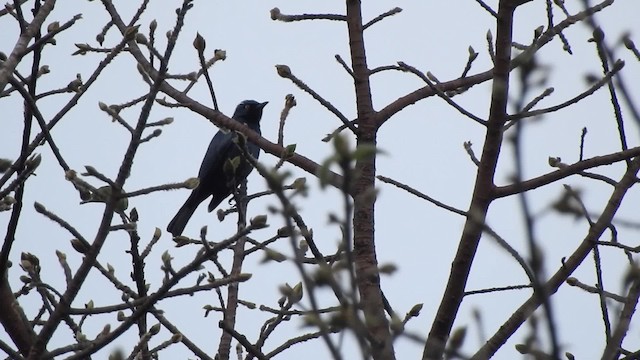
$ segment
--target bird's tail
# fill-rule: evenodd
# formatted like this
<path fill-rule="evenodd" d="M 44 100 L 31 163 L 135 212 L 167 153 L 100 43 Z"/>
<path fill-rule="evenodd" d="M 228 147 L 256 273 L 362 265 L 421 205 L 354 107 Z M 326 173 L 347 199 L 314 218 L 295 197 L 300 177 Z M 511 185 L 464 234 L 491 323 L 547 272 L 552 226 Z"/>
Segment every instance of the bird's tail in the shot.
<path fill-rule="evenodd" d="M 193 206 L 187 201 L 179 210 L 170 222 L 167 227 L 167 231 L 171 233 L 174 237 L 181 235 L 189 220 L 195 211 L 197 206 Z"/>

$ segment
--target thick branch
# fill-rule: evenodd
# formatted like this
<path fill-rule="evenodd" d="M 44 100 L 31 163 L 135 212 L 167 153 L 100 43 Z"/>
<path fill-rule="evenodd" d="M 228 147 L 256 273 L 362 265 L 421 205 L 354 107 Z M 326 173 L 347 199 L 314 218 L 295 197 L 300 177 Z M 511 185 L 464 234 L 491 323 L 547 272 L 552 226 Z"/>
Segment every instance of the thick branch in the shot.
<path fill-rule="evenodd" d="M 610 225 L 626 193 L 636 182 L 636 178 L 640 165 L 640 157 L 636 157 L 632 162 L 613 192 L 602 214 L 596 223 L 590 227 L 588 233 L 582 242 L 574 252 L 562 265 L 552 277 L 544 284 L 543 294 L 553 295 L 582 262 L 596 245 L 598 240 Z M 533 294 L 530 298 L 521 305 L 513 314 L 471 359 L 476 360 L 491 358 L 495 353 L 533 313 L 542 303 L 541 297 L 537 294 Z"/>
<path fill-rule="evenodd" d="M 446 289 L 430 331 L 423 353 L 423 359 L 441 359 L 444 352 L 445 346 L 463 298 L 466 284 L 483 229 L 489 205 L 493 199 L 494 177 L 502 142 L 502 130 L 507 118 L 506 109 L 508 97 L 509 80 L 514 6 L 508 1 L 502 0 L 499 6 L 497 22 L 496 54 L 490 111 L 481 161 L 478 170 L 472 199 L 459 245 L 452 267 Z"/>
<path fill-rule="evenodd" d="M 593 157 L 567 166 L 564 166 L 560 169 L 550 173 L 528 180 L 518 183 L 494 188 L 494 194 L 495 198 L 499 198 L 509 196 L 518 193 L 535 189 L 554 182 L 572 175 L 578 174 L 584 170 L 610 164 L 621 161 L 625 161 L 640 155 L 640 147 L 637 147 L 607 155 Z"/>
<path fill-rule="evenodd" d="M 559 33 L 570 26 L 591 15 L 604 9 L 612 4 L 614 0 L 606 0 L 598 4 L 581 12 L 569 17 L 546 31 L 530 46 L 523 52 L 517 56 L 511 61 L 510 70 L 514 69 L 528 61 L 535 52 L 548 43 Z M 399 98 L 386 106 L 378 112 L 378 122 L 380 126 L 394 115 L 406 107 L 415 103 L 425 98 L 437 94 L 428 85 Z M 491 79 L 495 70 L 493 69 L 472 76 L 441 83 L 435 86 L 440 90 L 445 92 L 455 90 L 459 88 L 467 88 Z"/>
<path fill-rule="evenodd" d="M 374 153 L 371 157 L 357 160 L 355 167 L 355 175 L 352 193 L 354 201 L 353 213 L 353 253 L 357 278 L 356 282 L 360 296 L 360 300 L 368 332 L 373 340 L 371 346 L 372 358 L 378 360 L 395 358 L 389 326 L 384 310 L 384 302 L 381 288 L 375 247 L 374 224 L 375 197 L 370 194 L 375 185 L 376 158 Z M 375 146 L 378 126 L 376 116 L 372 106 L 371 89 L 369 80 L 370 72 L 367 65 L 361 10 L 361 2 L 357 0 L 346 0 L 348 32 L 358 119 L 357 145 Z M 351 244 L 345 244 L 350 252 Z M 346 184 L 345 189 L 349 189 L 350 184 Z"/>
<path fill-rule="evenodd" d="M 8 82 L 10 77 L 16 68 L 22 57 L 26 55 L 29 42 L 32 40 L 35 35 L 39 33 L 42 25 L 54 7 L 56 2 L 55 0 L 47 0 L 40 6 L 39 10 L 25 32 L 22 33 L 8 58 L 4 61 L 0 67 L 0 91 L 3 91 Z"/>
<path fill-rule="evenodd" d="M 115 190 L 106 203 L 102 219 L 95 238 L 82 263 L 60 300 L 59 304 L 44 325 L 29 355 L 29 359 L 35 359 L 40 358 L 45 346 L 53 335 L 63 317 L 67 314 L 71 304 L 79 292 L 101 249 L 104 244 L 109 233 L 117 201 Z M 168 63 L 164 60 L 160 69 L 160 80 L 150 86 L 150 91 L 140 113 L 137 124 L 121 165 L 115 182 L 118 189 L 122 188 L 131 171 L 133 161 L 139 146 L 142 134 L 146 127 L 147 120 L 154 102 L 155 97 L 159 90 L 164 76 L 168 69 Z M 164 58 L 169 59 L 174 49 L 176 37 L 183 25 L 184 15 L 188 8 L 186 0 L 178 15 L 176 24 L 173 30 L 171 38 L 165 52 Z M 111 3 L 105 1 L 104 5 L 109 9 L 112 17 L 117 13 Z M 126 29 L 123 25 L 120 29 L 125 39 L 127 38 Z"/>

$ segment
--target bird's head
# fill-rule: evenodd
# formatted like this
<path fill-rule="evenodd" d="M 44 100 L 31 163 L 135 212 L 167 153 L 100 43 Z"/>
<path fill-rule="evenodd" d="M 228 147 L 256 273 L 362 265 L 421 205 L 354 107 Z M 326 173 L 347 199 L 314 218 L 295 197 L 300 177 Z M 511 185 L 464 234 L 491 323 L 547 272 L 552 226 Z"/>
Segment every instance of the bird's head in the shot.
<path fill-rule="evenodd" d="M 252 124 L 259 123 L 262 116 L 263 109 L 267 104 L 268 102 L 259 103 L 259 102 L 252 100 L 245 100 L 240 103 L 237 107 L 233 115 L 233 118 L 239 121 L 244 122 L 248 124 Z"/>

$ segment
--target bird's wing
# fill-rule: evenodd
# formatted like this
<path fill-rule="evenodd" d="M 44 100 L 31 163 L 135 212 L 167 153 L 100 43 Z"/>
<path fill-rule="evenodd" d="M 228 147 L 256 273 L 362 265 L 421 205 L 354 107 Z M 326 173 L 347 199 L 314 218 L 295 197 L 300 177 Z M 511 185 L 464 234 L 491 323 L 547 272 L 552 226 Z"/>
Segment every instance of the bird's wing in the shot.
<path fill-rule="evenodd" d="M 212 139 L 206 152 L 200 168 L 198 176 L 201 180 L 215 168 L 221 166 L 220 162 L 226 160 L 228 151 L 229 151 L 230 147 L 234 146 L 232 139 L 233 134 L 229 132 L 218 131 Z"/>

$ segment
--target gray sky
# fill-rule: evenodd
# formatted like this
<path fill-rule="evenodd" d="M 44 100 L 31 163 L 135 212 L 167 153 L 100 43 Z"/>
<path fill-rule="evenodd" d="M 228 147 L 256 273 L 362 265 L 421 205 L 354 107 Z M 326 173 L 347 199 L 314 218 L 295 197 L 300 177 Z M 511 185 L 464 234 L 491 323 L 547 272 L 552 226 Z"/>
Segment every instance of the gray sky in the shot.
<path fill-rule="evenodd" d="M 215 65 L 211 72 L 221 110 L 228 116 L 242 99 L 269 101 L 262 120 L 263 137 L 276 141 L 278 121 L 286 93 L 295 95 L 298 103 L 286 123 L 285 144 L 297 144 L 297 151 L 319 163 L 331 154 L 332 146 L 319 140 L 340 125 L 340 121 L 301 90 L 276 74 L 274 65 L 283 64 L 350 118 L 355 116 L 354 94 L 350 78 L 333 57 L 336 53 L 348 60 L 349 53 L 345 23 L 331 21 L 273 22 L 268 11 L 277 6 L 285 14 L 314 13 L 344 13 L 343 1 L 283 1 L 195 2 L 170 65 L 171 73 L 187 73 L 198 69 L 196 54 L 191 45 L 197 31 L 206 38 L 208 54 L 216 47 L 227 51 L 227 60 Z M 464 220 L 389 185 L 378 182 L 380 193 L 376 210 L 376 242 L 379 262 L 397 264 L 399 271 L 382 279 L 385 294 L 398 314 L 405 314 L 415 303 L 425 303 L 421 315 L 409 323 L 408 330 L 426 337 L 445 285 Z M 376 1 L 366 1 L 363 7 L 365 21 L 398 5 L 405 11 L 371 27 L 365 35 L 369 68 L 403 61 L 444 81 L 459 77 L 466 62 L 469 45 L 480 53 L 470 75 L 491 68 L 486 48 L 486 30 L 496 31 L 491 17 L 473 1 Z M 479 157 L 484 129 L 434 97 L 409 107 L 386 123 L 379 132 L 378 145 L 385 153 L 379 157 L 378 174 L 394 178 L 454 207 L 467 210 L 476 170 L 461 144 L 470 140 Z M 98 102 L 122 103 L 147 92 L 130 56 L 124 54 L 108 67 L 100 80 L 52 133 L 69 165 L 81 173 L 87 164 L 114 178 L 128 142 L 127 132 L 97 109 Z M 36 200 L 74 225 L 86 238 L 93 239 L 103 208 L 94 204 L 78 206 L 79 199 L 46 145 L 42 147 L 42 166 L 27 187 L 24 212 L 11 259 L 16 264 L 22 251 L 32 252 L 42 260 L 45 280 L 61 287 L 65 279 L 55 257 L 55 248 L 67 253 L 70 265 L 75 271 L 81 260 L 68 244 L 70 234 L 36 213 L 31 204 Z M 525 179 L 549 172 L 548 156 L 559 156 L 567 163 L 577 162 L 581 128 L 587 127 L 585 158 L 616 152 L 620 146 L 607 90 L 603 88 L 589 99 L 539 120 L 525 122 Z M 140 148 L 126 191 L 195 177 L 204 152 L 216 128 L 207 120 L 183 110 L 169 110 L 155 106 L 151 120 L 174 116 L 175 123 L 163 128 L 163 134 Z M 50 20 L 64 22 L 77 12 L 84 15 L 77 25 L 57 38 L 57 45 L 45 49 L 44 61 L 52 70 L 39 84 L 41 91 L 62 87 L 80 73 L 85 81 L 102 57 L 93 54 L 71 57 L 76 42 L 97 46 L 95 35 L 108 19 L 100 2 L 59 2 Z M 565 101 L 587 88 L 585 74 L 602 74 L 588 27 L 576 24 L 565 32 L 575 54 L 567 55 L 557 39 L 540 50 L 538 62 L 549 67 L 547 86 L 554 86 L 555 93 L 540 104 L 542 108 Z M 592 358 L 604 348 L 603 327 L 597 297 L 564 285 L 553 299 L 562 346 L 580 359 Z M 537 237 L 544 251 L 546 274 L 554 273 L 587 233 L 587 222 L 549 212 L 539 217 Z M 463 303 L 455 326 L 470 326 L 464 351 L 471 353 L 479 347 L 478 333 L 472 322 L 472 309 L 482 311 L 485 333 L 490 336 L 528 295 L 529 291 L 470 296 Z M 203 318 L 202 305 L 218 303 L 213 293 L 162 302 L 167 318 L 212 354 L 219 339 L 216 314 Z M 526 276 L 513 259 L 489 238 L 482 238 L 467 290 L 527 283 Z M 311 194 L 297 203 L 323 251 L 332 252 L 341 233 L 327 222 L 327 212 L 340 210 L 340 194 L 333 189 L 320 190 L 316 179 L 287 164 L 294 177 L 307 176 Z M 261 256 L 249 260 L 246 270 L 255 277 L 241 289 L 241 299 L 276 307 L 279 283 L 298 283 L 299 276 L 290 263 L 257 264 Z M 129 201 L 140 213 L 139 230 L 144 242 L 150 239 L 155 227 L 163 229 L 189 193 L 185 190 L 159 193 Z M 527 194 L 535 214 L 542 214 L 561 193 L 563 183 L 583 190 L 583 199 L 588 209 L 598 214 L 611 194 L 611 186 L 573 177 Z M 487 223 L 525 256 L 527 247 L 516 197 L 493 203 Z M 626 30 L 639 43 L 640 26 L 635 19 L 640 9 L 637 1 L 620 0 L 596 17 L 613 47 Z M 372 77 L 374 107 L 379 110 L 394 99 L 425 85 L 413 75 L 386 71 Z M 17 158 L 22 130 L 21 102 L 15 96 L 1 99 L 4 138 L 0 142 L 0 158 Z M 536 1 L 517 10 L 514 40 L 529 44 L 536 26 L 546 25 L 544 2 Z M 128 237 L 117 233 L 110 236 L 99 260 L 113 265 L 123 281 L 129 280 Z M 192 250 L 174 247 L 165 233 L 147 262 L 149 282 L 153 290 L 161 284 L 160 255 L 168 248 L 177 266 L 189 260 Z M 221 223 L 201 207 L 187 226 L 186 234 L 197 238 L 201 225 L 208 225 L 210 240 L 224 239 L 235 231 L 233 217 Z M 151 20 L 157 18 L 159 39 L 164 47 L 164 32 L 173 26 L 177 1 L 152 2 L 140 23 L 145 33 Z M 92 271 L 88 284 L 75 303 L 76 308 L 91 298 L 100 306 L 119 302 L 120 295 Z M 621 290 L 621 278 L 627 263 L 619 251 L 603 250 L 605 285 L 612 292 Z M 482 118 L 488 116 L 489 82 L 453 99 Z M 636 100 L 640 94 L 640 67 L 630 52 L 618 47 L 617 56 L 626 60 L 625 80 Z M 268 314 L 241 308 L 237 328 L 253 340 Z M 12 18 L 0 18 L 0 50 L 8 54 L 15 43 L 17 27 Z M 512 148 L 504 146 L 496 182 L 505 185 L 513 171 Z M 422 346 L 401 339 L 396 346 L 397 359 L 409 359 L 421 357 Z M 324 345 L 319 341 L 294 347 L 281 359 L 297 358 L 315 351 L 323 358 Z M 275 333 L 267 350 L 304 331 L 295 321 Z M 518 355 L 514 348 L 530 330 L 526 324 L 494 358 L 511 359 Z M 640 199 L 637 189 L 629 193 L 618 216 L 637 220 L 636 204 Z M 64 95 L 42 101 L 45 118 L 50 119 L 71 95 Z M 96 317 L 87 321 L 86 334 L 92 339 L 107 321 L 116 326 L 115 319 Z M 574 275 L 586 284 L 595 284 L 593 264 L 587 260 Z M 638 127 L 623 108 L 630 148 L 639 144 Z M 631 350 L 640 347 L 640 328 L 635 321 L 624 344 Z M 618 226 L 619 242 L 637 246 L 637 233 Z M 210 99 L 204 81 L 189 94 L 208 106 Z M 277 200 L 268 198 L 251 205 L 250 215 L 262 214 Z M 267 239 L 282 221 L 270 214 L 271 228 L 252 234 L 258 240 Z M 265 189 L 264 181 L 255 173 L 249 177 L 250 192 Z M 616 165 L 595 170 L 618 179 L 625 167 Z M 115 1 L 125 19 L 133 13 L 132 1 Z M 179 344 L 166 352 L 165 358 L 183 358 L 185 351 Z M 121 113 L 130 123 L 138 119 L 139 107 Z M 130 338 L 115 342 L 107 348 L 131 347 Z M 104 44 L 111 47 L 119 38 L 112 30 Z M 270 166 L 278 160 L 264 153 L 259 160 Z M 6 228 L 10 212 L 0 213 L 0 228 Z M 579 2 L 566 2 L 572 15 L 580 10 Z M 275 247 L 290 253 L 287 241 Z M 63 329 L 53 340 L 69 337 Z M 30 64 L 26 62 L 19 69 L 25 75 Z M 33 295 L 28 303 L 35 307 L 39 300 Z M 565 18 L 556 8 L 556 23 Z M 14 266 L 10 276 L 16 281 L 18 269 Z"/>

